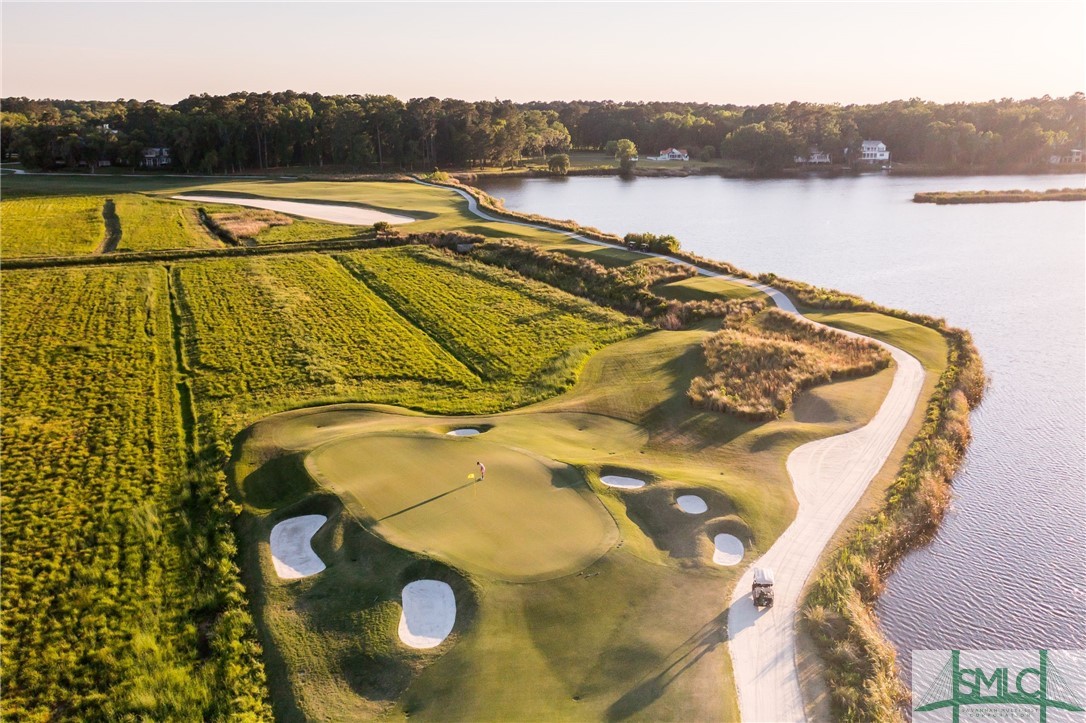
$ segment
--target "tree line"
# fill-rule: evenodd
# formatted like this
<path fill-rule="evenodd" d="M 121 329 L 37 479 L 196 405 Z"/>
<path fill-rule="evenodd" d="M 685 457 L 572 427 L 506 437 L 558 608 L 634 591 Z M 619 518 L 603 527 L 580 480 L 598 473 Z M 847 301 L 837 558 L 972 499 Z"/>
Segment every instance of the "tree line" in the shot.
<path fill-rule="evenodd" d="M 815 147 L 829 154 L 836 164 L 855 158 L 862 139 L 885 141 L 894 161 L 958 169 L 1020 168 L 1045 164 L 1049 157 L 1086 145 L 1086 97 L 1080 92 L 1068 97 L 941 104 L 915 99 L 864 105 L 799 103 L 748 106 L 666 102 L 559 101 L 523 103 L 426 98 L 403 101 L 389 95 L 329 95 L 287 92 L 191 96 L 173 104 L 133 100 L 99 101 L 4 99 L 0 102 L 0 152 L 5 160 L 19 159 L 26 167 L 45 169 L 100 164 L 139 165 L 146 147 L 170 147 L 175 170 L 211 173 L 294 166 L 386 170 L 508 166 L 573 150 L 613 150 L 622 139 L 649 154 L 668 147 L 684 148 L 697 160 L 732 159 L 762 170 L 783 169 Z"/>

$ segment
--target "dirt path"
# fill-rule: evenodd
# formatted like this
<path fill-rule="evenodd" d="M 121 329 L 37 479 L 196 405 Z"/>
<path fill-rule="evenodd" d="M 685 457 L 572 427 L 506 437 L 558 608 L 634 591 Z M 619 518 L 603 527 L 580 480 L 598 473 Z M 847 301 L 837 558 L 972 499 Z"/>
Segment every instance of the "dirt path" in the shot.
<path fill-rule="evenodd" d="M 795 626 L 801 592 L 827 544 L 888 458 L 908 422 L 919 399 L 924 377 L 922 365 L 908 353 L 875 339 L 869 339 L 891 352 L 896 365 L 892 385 L 877 413 L 867 425 L 851 432 L 804 444 L 788 455 L 787 466 L 799 505 L 795 520 L 763 556 L 754 562 L 736 584 L 728 613 L 729 645 L 742 720 L 772 723 L 806 720 L 795 657 Z M 753 567 L 774 567 L 776 579 L 774 607 L 760 611 L 754 607 L 750 595 Z M 778 290 L 750 280 L 713 272 L 660 254 L 637 252 L 692 266 L 702 275 L 723 278 L 761 290 L 782 310 L 799 315 L 791 300 Z M 555 231 L 575 240 L 603 246 L 618 246 L 549 227 L 491 216 L 479 209 L 477 201 L 464 190 L 449 188 L 465 197 L 472 212 L 484 219 Z M 857 334 L 842 332 L 854 337 L 867 338 Z"/>

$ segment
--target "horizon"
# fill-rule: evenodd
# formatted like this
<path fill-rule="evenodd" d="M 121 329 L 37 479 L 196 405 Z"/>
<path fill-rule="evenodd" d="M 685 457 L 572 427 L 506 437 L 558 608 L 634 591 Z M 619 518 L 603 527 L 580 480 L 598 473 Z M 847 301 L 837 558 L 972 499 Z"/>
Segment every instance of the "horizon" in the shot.
<path fill-rule="evenodd" d="M 675 3 L 666 5 L 666 24 L 659 3 L 561 3 L 544 7 L 535 2 L 496 4 L 478 3 L 48 3 L 4 2 L 2 97 L 88 101 L 149 100 L 171 105 L 191 95 L 278 92 L 267 88 L 301 88 L 324 95 L 392 95 L 398 98 L 507 99 L 517 103 L 623 98 L 626 103 L 664 102 L 748 106 L 793 102 L 867 106 L 917 98 L 938 104 L 1070 96 L 1086 89 L 1086 31 L 1086 9 L 1081 2 L 891 2 L 866 5 L 845 2 Z M 1052 27 L 1073 29 L 1053 43 Z"/>
<path fill-rule="evenodd" d="M 703 101 L 658 98 L 641 100 L 606 98 L 595 98 L 543 99 L 515 100 L 508 98 L 457 98 L 432 94 L 407 97 L 384 93 L 348 92 L 329 92 L 283 88 L 285 89 L 239 90 L 212 93 L 206 92 L 195 92 L 173 101 L 165 101 L 154 98 L 121 97 L 113 98 L 37 97 L 2 94 L 0 99 L 24 99 L 31 102 L 116 103 L 156 103 L 171 106 L 191 97 L 225 97 L 237 94 L 271 95 L 291 93 L 299 95 L 319 95 L 323 97 L 344 97 L 374 95 L 394 97 L 401 101 L 434 97 L 440 100 L 456 100 L 470 103 L 497 102 L 507 102 L 519 105 L 558 103 L 613 103 L 617 105 L 644 105 L 657 104 L 753 107 L 773 105 L 789 105 L 793 103 L 838 106 L 845 108 L 852 106 L 874 106 L 891 103 L 917 101 L 939 105 L 969 104 L 1012 102 L 1018 103 L 1047 97 L 1053 99 L 1067 98 L 1086 93 L 1082 89 L 1062 96 L 1049 93 L 1029 96 L 1013 97 L 960 99 L 947 101 L 939 101 L 919 96 L 907 98 L 902 97 L 862 102 L 779 100 L 757 103 L 746 103 Z"/>

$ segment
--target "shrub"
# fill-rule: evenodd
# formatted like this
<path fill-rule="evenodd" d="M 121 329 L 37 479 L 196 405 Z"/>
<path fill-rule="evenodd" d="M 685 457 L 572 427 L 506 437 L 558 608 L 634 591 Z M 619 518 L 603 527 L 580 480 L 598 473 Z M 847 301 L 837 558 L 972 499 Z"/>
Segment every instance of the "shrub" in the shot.
<path fill-rule="evenodd" d="M 552 174 L 563 176 L 567 174 L 570 166 L 570 159 L 567 153 L 552 155 L 548 160 L 548 168 Z"/>
<path fill-rule="evenodd" d="M 650 233 L 627 233 L 622 242 L 628 247 L 637 250 L 646 250 L 663 254 L 670 254 L 680 250 L 680 243 L 677 238 L 672 235 L 658 235 Z"/>

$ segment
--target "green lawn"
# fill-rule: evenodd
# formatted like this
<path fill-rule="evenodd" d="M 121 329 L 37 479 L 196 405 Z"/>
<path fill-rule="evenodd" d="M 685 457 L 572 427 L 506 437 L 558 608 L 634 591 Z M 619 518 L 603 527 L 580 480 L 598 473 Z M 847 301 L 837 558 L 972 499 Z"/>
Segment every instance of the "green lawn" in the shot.
<path fill-rule="evenodd" d="M 102 244 L 105 236 L 105 225 L 102 214 L 105 198 L 101 196 L 59 196 L 34 198 L 4 198 L 0 203 L 0 252 L 4 258 L 32 256 L 75 255 L 92 253 Z"/>
<path fill-rule="evenodd" d="M 433 555 L 471 573 L 497 579 L 521 582 L 555 577 L 579 571 L 603 554 L 618 539 L 614 523 L 576 470 L 484 439 L 372 435 L 329 443 L 308 456 L 305 465 L 312 476 L 341 497 L 348 509 L 380 536 L 401 548 Z M 476 461 L 484 461 L 486 476 L 480 481 Z"/>
<path fill-rule="evenodd" d="M 652 291 L 657 294 L 666 298 L 682 301 L 709 301 L 719 298 L 728 299 L 760 297 L 761 292 L 748 286 L 717 277 L 699 276 L 693 276 L 689 278 L 653 287 Z"/>
<path fill-rule="evenodd" d="M 139 251 L 184 248 L 210 248 L 221 247 L 222 243 L 207 231 L 199 221 L 195 207 L 181 202 L 152 198 L 137 194 L 124 194 L 115 197 L 115 209 L 121 225 L 121 238 L 116 251 Z"/>

